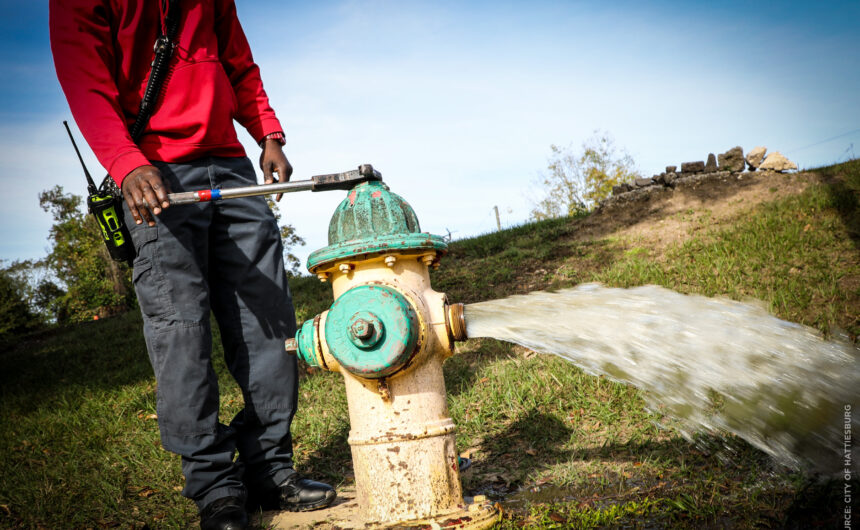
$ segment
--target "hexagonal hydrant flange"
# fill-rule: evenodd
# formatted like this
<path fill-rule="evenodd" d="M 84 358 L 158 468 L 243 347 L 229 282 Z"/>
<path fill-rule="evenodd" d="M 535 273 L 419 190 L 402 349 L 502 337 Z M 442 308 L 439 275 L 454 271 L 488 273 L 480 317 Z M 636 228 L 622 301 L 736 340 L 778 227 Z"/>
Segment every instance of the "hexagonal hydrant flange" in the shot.
<path fill-rule="evenodd" d="M 462 495 L 454 433 L 456 428 L 448 412 L 442 366 L 442 361 L 453 353 L 453 341 L 466 339 L 461 305 L 448 305 L 445 295 L 432 290 L 428 271 L 448 249 L 441 237 L 421 232 L 413 208 L 381 182 L 366 182 L 352 189 L 333 215 L 329 230 L 329 246 L 310 254 L 308 269 L 332 285 L 335 301 L 329 310 L 304 323 L 287 348 L 294 350 L 310 365 L 341 372 L 345 381 L 351 428 L 349 435 L 360 515 L 365 524 L 378 526 L 426 524 L 443 528 L 487 528 L 498 518 L 498 511 L 486 501 L 467 505 Z"/>

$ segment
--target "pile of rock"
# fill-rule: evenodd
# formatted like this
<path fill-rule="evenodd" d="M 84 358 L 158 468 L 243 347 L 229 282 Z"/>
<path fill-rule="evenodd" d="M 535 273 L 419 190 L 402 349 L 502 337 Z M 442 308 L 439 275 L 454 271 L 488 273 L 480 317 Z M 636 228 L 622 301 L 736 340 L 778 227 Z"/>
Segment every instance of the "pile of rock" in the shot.
<path fill-rule="evenodd" d="M 744 171 L 746 166 L 750 172 L 758 169 L 779 172 L 797 169 L 797 165 L 776 150 L 765 157 L 766 147 L 757 147 L 751 150 L 744 158 L 742 147 L 738 146 L 716 156 L 712 153 L 708 155 L 707 161 L 683 162 L 678 172 L 676 166 L 667 166 L 664 172 L 651 178 L 637 178 L 633 182 L 621 184 L 613 187 L 612 194 L 616 195 L 651 186 L 659 185 L 673 187 L 678 179 L 701 175 L 719 173 L 739 173 Z"/>

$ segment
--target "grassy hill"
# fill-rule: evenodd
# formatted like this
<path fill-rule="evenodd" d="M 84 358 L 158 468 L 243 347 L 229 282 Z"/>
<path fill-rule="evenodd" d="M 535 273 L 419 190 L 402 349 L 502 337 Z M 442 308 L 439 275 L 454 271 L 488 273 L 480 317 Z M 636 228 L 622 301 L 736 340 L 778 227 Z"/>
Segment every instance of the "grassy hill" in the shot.
<path fill-rule="evenodd" d="M 505 515 L 500 527 L 557 526 L 801 527 L 840 524 L 842 483 L 816 483 L 776 464 L 740 440 L 703 434 L 693 444 L 680 436 L 671 419 L 646 411 L 638 389 L 587 375 L 563 361 L 490 339 L 464 342 L 445 366 L 451 413 L 459 427 L 458 448 L 475 463 L 463 476 L 465 490 L 499 498 Z M 440 269 L 432 273 L 433 285 L 454 301 L 471 302 L 595 281 L 619 287 L 655 283 L 683 292 L 762 300 L 781 318 L 814 326 L 826 333 L 841 328 L 856 342 L 860 329 L 860 160 L 794 175 L 752 174 L 726 182 L 702 180 L 670 190 L 655 190 L 612 201 L 587 217 L 549 220 L 453 243 Z M 186 527 L 197 521 L 194 505 L 178 495 L 182 485 L 178 459 L 161 449 L 155 418 L 155 387 L 136 313 L 27 336 L 0 353 L 0 449 L 0 527 Z M 345 396 L 339 375 L 303 368 L 299 415 L 293 426 L 298 469 L 344 487 L 352 481 Z M 331 304 L 331 290 L 311 277 L 292 282 L 299 320 L 311 317 Z M 229 418 L 241 408 L 241 395 L 216 352 L 216 366 L 222 391 L 222 418 Z"/>

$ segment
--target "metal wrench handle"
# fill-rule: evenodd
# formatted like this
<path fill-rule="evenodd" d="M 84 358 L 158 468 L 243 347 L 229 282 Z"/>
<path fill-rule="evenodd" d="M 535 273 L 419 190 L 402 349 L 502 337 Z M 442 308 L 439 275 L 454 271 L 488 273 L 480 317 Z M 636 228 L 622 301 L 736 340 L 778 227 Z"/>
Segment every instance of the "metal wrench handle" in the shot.
<path fill-rule="evenodd" d="M 313 186 L 313 180 L 309 179 L 292 182 L 279 183 L 222 189 L 211 189 L 167 194 L 170 205 L 179 205 L 243 197 L 281 193 L 285 193 L 312 190 Z"/>
<path fill-rule="evenodd" d="M 178 205 L 229 199 L 233 198 L 304 191 L 347 190 L 362 182 L 382 180 L 381 173 L 377 171 L 369 164 L 363 164 L 357 169 L 339 173 L 320 175 L 314 176 L 306 180 L 222 189 L 211 189 L 167 194 L 170 205 Z"/>

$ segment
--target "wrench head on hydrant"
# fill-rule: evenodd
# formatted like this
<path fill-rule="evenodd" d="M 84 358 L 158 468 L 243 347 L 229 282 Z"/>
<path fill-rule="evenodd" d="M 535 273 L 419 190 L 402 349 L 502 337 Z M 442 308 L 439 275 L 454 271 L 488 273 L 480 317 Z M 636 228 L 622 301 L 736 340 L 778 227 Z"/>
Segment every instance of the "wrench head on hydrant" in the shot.
<path fill-rule="evenodd" d="M 448 412 L 442 362 L 453 353 L 454 340 L 465 340 L 462 304 L 448 304 L 446 296 L 431 289 L 428 267 L 436 267 L 448 248 L 442 237 L 422 232 L 412 207 L 380 181 L 367 181 L 352 188 L 336 210 L 329 225 L 329 245 L 310 254 L 307 269 L 332 285 L 335 301 L 330 309 L 305 322 L 287 346 L 310 365 L 341 373 L 345 381 L 351 428 L 349 435 L 360 515 L 364 524 L 381 527 L 402 524 L 424 524 L 444 528 L 487 528 L 498 519 L 498 511 L 483 498 L 467 504 L 462 495 L 455 441 L 455 426 Z"/>

